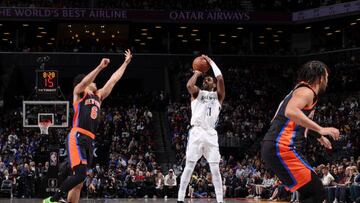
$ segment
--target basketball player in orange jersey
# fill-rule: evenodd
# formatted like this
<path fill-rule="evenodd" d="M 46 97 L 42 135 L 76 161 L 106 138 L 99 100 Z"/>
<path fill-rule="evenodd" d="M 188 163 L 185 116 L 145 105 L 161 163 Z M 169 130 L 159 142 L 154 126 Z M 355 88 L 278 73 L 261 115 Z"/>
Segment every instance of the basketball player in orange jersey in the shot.
<path fill-rule="evenodd" d="M 65 179 L 58 191 L 53 196 L 43 200 L 43 203 L 47 203 L 58 202 L 70 191 L 69 197 L 70 201 L 79 200 L 80 196 L 81 186 L 86 177 L 87 168 L 91 166 L 93 151 L 92 145 L 98 125 L 98 117 L 101 103 L 111 92 L 116 83 L 120 80 L 132 58 L 131 50 L 125 50 L 125 61 L 111 77 L 102 88 L 98 90 L 94 81 L 96 77 L 103 69 L 107 67 L 111 60 L 104 58 L 102 59 L 100 64 L 91 72 L 87 75 L 79 75 L 74 80 L 73 103 L 74 111 L 73 126 L 67 138 L 67 149 L 70 166 L 72 170 L 72 174 Z"/>
<path fill-rule="evenodd" d="M 328 68 L 323 62 L 317 61 L 310 61 L 303 65 L 298 74 L 298 83 L 295 87 L 284 99 L 280 104 L 276 113 L 271 123 L 271 126 L 263 140 L 261 154 L 266 167 L 275 173 L 290 192 L 298 191 L 300 195 L 300 203 L 322 203 L 325 198 L 325 192 L 322 183 L 317 176 L 313 169 L 299 152 L 307 130 L 312 131 L 310 136 L 315 136 L 320 143 L 328 149 L 332 148 L 330 141 L 324 136 L 330 136 L 336 140 L 339 138 L 339 130 L 332 127 L 322 127 L 312 120 L 312 116 L 314 112 L 314 108 L 318 100 L 318 94 L 326 90 L 328 79 Z"/>

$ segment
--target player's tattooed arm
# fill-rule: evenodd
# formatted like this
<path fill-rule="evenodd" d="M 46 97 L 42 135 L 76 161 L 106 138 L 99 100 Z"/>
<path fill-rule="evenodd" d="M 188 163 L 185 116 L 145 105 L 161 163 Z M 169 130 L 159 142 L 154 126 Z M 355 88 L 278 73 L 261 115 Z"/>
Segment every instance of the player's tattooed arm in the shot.
<path fill-rule="evenodd" d="M 128 65 L 131 61 L 132 57 L 132 54 L 130 50 L 128 48 L 125 52 L 125 59 L 122 65 L 113 73 L 111 77 L 106 83 L 99 91 L 98 89 L 98 95 L 100 96 L 101 100 L 104 100 L 111 92 L 116 83 L 121 79 Z"/>
<path fill-rule="evenodd" d="M 294 121 L 296 124 L 314 131 L 320 134 L 321 135 L 330 135 L 333 139 L 337 140 L 339 137 L 339 130 L 335 128 L 329 127 L 322 127 L 305 115 L 302 111 L 305 107 L 310 106 L 312 105 L 313 101 L 314 94 L 313 93 L 309 88 L 301 87 L 294 91 L 293 95 L 288 104 L 285 110 L 285 116 L 290 119 Z"/>

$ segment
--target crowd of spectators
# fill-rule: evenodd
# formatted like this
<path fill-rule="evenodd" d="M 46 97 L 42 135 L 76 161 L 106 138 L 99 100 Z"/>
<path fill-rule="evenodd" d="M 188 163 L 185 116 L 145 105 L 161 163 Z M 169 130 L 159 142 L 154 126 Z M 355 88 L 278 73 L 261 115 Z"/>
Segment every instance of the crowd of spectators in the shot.
<path fill-rule="evenodd" d="M 176 156 L 176 160 L 171 169 L 164 169 L 157 161 L 154 150 L 156 146 L 154 142 L 155 132 L 153 128 L 153 110 L 142 103 L 132 104 L 134 100 L 139 101 L 140 95 L 128 100 L 130 104 L 118 106 L 119 102 L 103 107 L 100 116 L 100 122 L 96 140 L 98 158 L 95 158 L 95 164 L 88 176 L 83 195 L 96 198 L 135 197 L 176 197 L 179 181 L 184 165 L 187 134 L 190 126 L 190 101 L 185 85 L 192 73 L 189 63 L 178 67 L 178 82 L 183 85 L 178 102 L 171 102 L 167 105 L 168 121 L 171 132 L 170 136 Z M 235 147 L 243 152 L 238 154 L 226 152 L 221 159 L 220 168 L 223 179 L 225 197 L 248 197 L 272 199 L 289 199 L 290 195 L 279 180 L 271 172 L 266 170 L 260 158 L 259 150 L 260 142 L 279 103 L 294 85 L 295 65 L 229 65 L 218 63 L 224 75 L 227 96 L 223 105 L 218 126 L 219 143 L 222 148 Z M 316 108 L 315 121 L 325 126 L 333 126 L 340 129 L 342 139 L 332 142 L 333 150 L 326 150 L 311 136 L 304 141 L 303 153 L 314 168 L 326 187 L 328 202 L 355 200 L 359 195 L 359 177 L 358 172 L 360 161 L 360 143 L 359 84 L 357 83 L 360 69 L 358 59 L 351 58 L 330 66 L 329 90 L 322 98 Z M 3 113 L 0 118 L 0 183 L 9 182 L 13 187 L 14 197 L 39 197 L 43 190 L 42 186 L 47 177 L 49 165 L 47 152 L 51 146 L 64 146 L 66 133 L 70 129 L 51 129 L 49 135 L 41 135 L 38 129 L 22 129 L 22 120 L 21 109 Z M 214 191 L 207 161 L 202 158 L 196 165 L 186 196 L 197 198 L 214 197 Z M 157 100 L 163 102 L 164 95 Z M 296 201 L 296 192 L 292 199 Z"/>

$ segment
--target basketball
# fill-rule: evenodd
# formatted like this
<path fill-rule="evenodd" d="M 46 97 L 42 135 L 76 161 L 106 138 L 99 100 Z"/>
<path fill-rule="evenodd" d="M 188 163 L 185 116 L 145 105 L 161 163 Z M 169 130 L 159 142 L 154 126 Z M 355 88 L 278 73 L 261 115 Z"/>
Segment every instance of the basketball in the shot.
<path fill-rule="evenodd" d="M 210 66 L 208 62 L 201 56 L 196 57 L 193 61 L 193 64 L 192 65 L 194 70 L 197 70 L 203 72 L 207 72 L 209 70 Z"/>

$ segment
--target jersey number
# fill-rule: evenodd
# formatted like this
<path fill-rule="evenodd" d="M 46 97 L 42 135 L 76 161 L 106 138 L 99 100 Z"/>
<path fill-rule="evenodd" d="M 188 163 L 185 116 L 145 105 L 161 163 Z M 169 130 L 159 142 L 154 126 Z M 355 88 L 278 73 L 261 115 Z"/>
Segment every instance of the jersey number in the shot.
<path fill-rule="evenodd" d="M 91 110 L 91 117 L 92 119 L 96 119 L 98 114 L 98 110 L 96 106 L 93 106 Z"/>
<path fill-rule="evenodd" d="M 206 108 L 208 109 L 207 114 L 207 116 L 211 116 L 211 107 Z"/>

